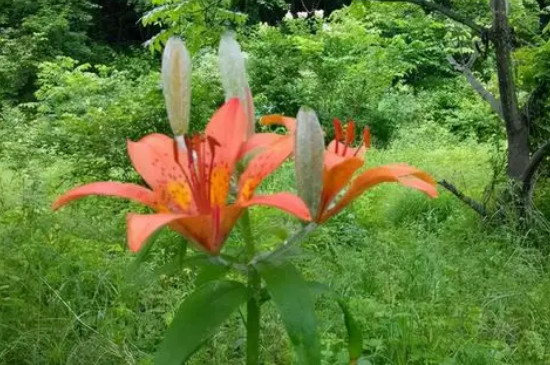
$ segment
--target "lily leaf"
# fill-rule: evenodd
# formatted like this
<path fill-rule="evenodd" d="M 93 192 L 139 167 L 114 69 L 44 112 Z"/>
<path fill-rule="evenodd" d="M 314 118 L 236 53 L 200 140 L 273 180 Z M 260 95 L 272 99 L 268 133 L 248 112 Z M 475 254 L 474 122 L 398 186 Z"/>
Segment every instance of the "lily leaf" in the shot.
<path fill-rule="evenodd" d="M 275 260 L 265 260 L 254 265 L 266 283 L 267 290 L 279 311 L 284 325 L 296 352 L 299 364 L 316 365 L 321 364 L 321 350 L 319 337 L 317 331 L 317 322 L 314 310 L 314 301 L 307 283 L 296 268 L 289 261 Z"/>
<path fill-rule="evenodd" d="M 212 336 L 220 325 L 242 304 L 247 300 L 247 289 L 243 284 L 233 281 L 214 281 L 202 286 L 186 298 L 180 306 L 160 346 L 155 358 L 155 364 L 164 365 L 180 365 L 189 359 L 192 354 L 200 348 L 202 344 Z"/>

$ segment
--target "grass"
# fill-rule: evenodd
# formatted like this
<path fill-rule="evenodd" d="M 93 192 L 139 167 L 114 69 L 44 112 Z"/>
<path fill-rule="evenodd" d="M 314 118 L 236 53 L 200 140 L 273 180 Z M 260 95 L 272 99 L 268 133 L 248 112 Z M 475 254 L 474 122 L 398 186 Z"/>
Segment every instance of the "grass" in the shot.
<path fill-rule="evenodd" d="M 375 188 L 310 237 L 297 261 L 306 276 L 329 284 L 334 291 L 347 299 L 364 332 L 364 364 L 544 364 L 550 362 L 550 280 L 547 257 L 529 245 L 525 237 L 505 227 L 495 228 L 483 224 L 473 212 L 445 192 L 433 202 L 417 193 L 395 186 L 388 185 Z M 0 364 L 149 364 L 154 350 L 179 303 L 191 289 L 194 271 L 181 271 L 176 276 L 162 273 L 163 265 L 179 253 L 178 237 L 169 232 L 161 232 L 150 254 L 140 265 L 125 248 L 124 214 L 137 206 L 114 200 L 90 198 L 58 213 L 50 212 L 49 205 L 54 196 L 75 182 L 64 180 L 72 168 L 66 160 L 47 167 L 39 164 L 19 173 L 0 167 L 0 345 Z M 370 166 L 393 161 L 405 161 L 426 169 L 439 177 L 449 178 L 475 196 L 480 196 L 487 180 L 488 148 L 472 143 L 450 143 L 440 136 L 437 143 L 416 141 L 413 133 L 404 133 L 396 147 L 370 153 L 368 159 Z M 244 329 L 237 314 L 196 355 L 191 364 L 242 364 L 244 352 Z M 325 364 L 345 364 L 345 331 L 341 314 L 335 304 L 322 297 L 317 303 Z M 292 351 L 273 307 L 269 303 L 264 306 L 265 317 L 262 326 L 262 357 L 266 364 L 292 364 Z M 265 209 L 254 209 L 253 216 L 257 234 L 266 249 L 278 242 L 286 229 L 292 230 L 296 223 L 284 215 Z M 290 164 L 268 181 L 265 190 L 279 190 L 291 183 L 293 171 Z M 240 245 L 239 234 L 235 231 L 228 245 Z"/>

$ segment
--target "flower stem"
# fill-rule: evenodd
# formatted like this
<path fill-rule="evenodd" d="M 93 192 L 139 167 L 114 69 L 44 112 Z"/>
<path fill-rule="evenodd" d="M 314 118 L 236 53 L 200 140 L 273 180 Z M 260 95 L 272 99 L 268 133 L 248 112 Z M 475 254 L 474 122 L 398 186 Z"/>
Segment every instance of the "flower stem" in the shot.
<path fill-rule="evenodd" d="M 247 335 L 246 365 L 259 365 L 260 317 L 260 303 L 261 279 L 258 273 L 251 264 L 248 268 L 248 284 L 249 298 L 247 304 L 247 319 L 246 323 Z M 248 261 L 251 261 L 255 254 L 255 247 L 251 227 L 249 212 L 246 210 L 241 218 L 242 222 L 242 231 L 246 245 L 247 257 Z"/>

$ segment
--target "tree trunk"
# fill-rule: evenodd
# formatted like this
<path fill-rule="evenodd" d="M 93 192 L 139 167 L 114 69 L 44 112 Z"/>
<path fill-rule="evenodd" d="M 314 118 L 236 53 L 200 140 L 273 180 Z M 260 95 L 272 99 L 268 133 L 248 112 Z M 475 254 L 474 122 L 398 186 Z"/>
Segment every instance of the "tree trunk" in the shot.
<path fill-rule="evenodd" d="M 493 25 L 491 32 L 491 38 L 495 47 L 499 85 L 500 97 L 502 105 L 502 110 L 506 126 L 506 130 L 508 143 L 508 160 L 507 173 L 509 178 L 517 181 L 521 181 L 522 176 L 529 163 L 529 132 L 527 124 L 521 115 L 518 105 L 511 54 L 513 41 L 511 30 L 508 23 L 507 9 L 506 0 L 492 0 L 494 18 Z"/>

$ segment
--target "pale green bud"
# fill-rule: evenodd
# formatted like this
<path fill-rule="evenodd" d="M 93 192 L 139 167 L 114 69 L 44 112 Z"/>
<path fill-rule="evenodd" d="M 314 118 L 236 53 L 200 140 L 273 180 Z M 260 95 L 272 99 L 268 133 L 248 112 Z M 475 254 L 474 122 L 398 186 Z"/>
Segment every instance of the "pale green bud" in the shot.
<path fill-rule="evenodd" d="M 243 54 L 233 32 L 228 31 L 222 35 L 219 47 L 219 64 L 222 84 L 225 92 L 226 101 L 236 97 L 240 99 L 244 110 L 247 115 L 249 124 L 249 135 L 254 133 L 255 128 L 254 111 L 254 106 L 251 92 L 249 86 Z"/>
<path fill-rule="evenodd" d="M 302 107 L 299 111 L 297 117 L 297 124 L 295 136 L 295 176 L 298 194 L 309 208 L 312 217 L 315 217 L 321 197 L 323 186 L 323 173 L 324 141 L 323 132 L 316 114 L 311 108 Z"/>
<path fill-rule="evenodd" d="M 162 62 L 162 82 L 168 117 L 170 122 L 171 127 L 175 136 L 182 136 L 187 132 L 190 118 L 191 90 L 191 77 L 192 67 L 190 54 L 186 48 L 185 44 L 180 38 L 172 37 L 168 41 L 164 50 Z"/>

